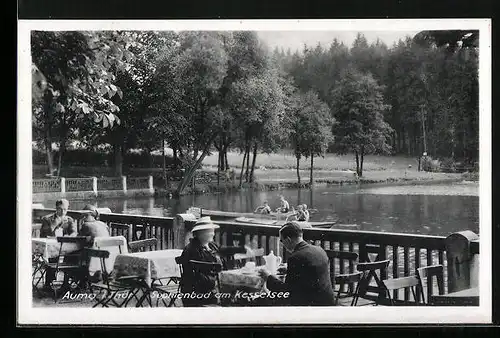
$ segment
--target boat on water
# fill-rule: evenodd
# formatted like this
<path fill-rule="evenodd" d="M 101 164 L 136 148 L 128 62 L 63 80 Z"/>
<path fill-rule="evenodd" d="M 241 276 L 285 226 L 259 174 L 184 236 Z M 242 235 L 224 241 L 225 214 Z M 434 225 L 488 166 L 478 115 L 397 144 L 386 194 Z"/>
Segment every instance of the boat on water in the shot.
<path fill-rule="evenodd" d="M 245 224 L 267 225 L 272 226 L 282 226 L 288 221 L 294 220 L 294 216 L 296 215 L 296 211 L 285 213 L 278 213 L 274 212 L 270 214 L 250 213 L 233 212 L 205 209 L 196 207 L 192 207 L 187 210 L 187 213 L 191 213 L 197 218 L 205 216 L 210 216 L 213 220 L 226 221 L 232 221 Z M 300 221 L 299 223 L 303 224 L 305 228 L 331 228 L 333 227 L 338 228 L 355 229 L 360 226 L 357 224 L 339 224 L 335 221 L 314 222 L 312 221 Z"/>

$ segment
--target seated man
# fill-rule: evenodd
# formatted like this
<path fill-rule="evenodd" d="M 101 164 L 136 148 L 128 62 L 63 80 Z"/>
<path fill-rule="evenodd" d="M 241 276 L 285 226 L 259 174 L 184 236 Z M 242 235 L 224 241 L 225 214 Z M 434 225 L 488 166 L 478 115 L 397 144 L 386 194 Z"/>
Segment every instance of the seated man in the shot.
<path fill-rule="evenodd" d="M 80 231 L 78 234 L 80 236 L 85 236 L 89 237 L 88 245 L 91 246 L 93 245 L 93 241 L 95 237 L 110 237 L 110 233 L 109 228 L 107 224 L 99 220 L 99 213 L 96 207 L 88 203 L 83 210 L 87 210 L 91 211 L 81 220 L 82 223 Z"/>
<path fill-rule="evenodd" d="M 292 222 L 284 225 L 280 230 L 280 240 L 287 251 L 291 253 L 287 261 L 287 272 L 285 281 L 281 281 L 278 277 L 271 275 L 265 268 L 259 269 L 259 274 L 267 283 L 267 288 L 271 291 L 281 291 L 290 293 L 289 301 L 289 305 L 294 306 L 329 306 L 334 305 L 334 294 L 330 276 L 330 267 L 328 257 L 326 253 L 321 247 L 309 244 L 303 240 L 303 232 L 301 226 L 296 222 Z"/>
<path fill-rule="evenodd" d="M 42 225 L 40 229 L 40 238 L 63 236 L 77 236 L 77 228 L 76 223 L 73 218 L 67 215 L 67 211 L 70 203 L 65 199 L 56 200 L 56 212 L 42 217 Z M 44 289 L 50 289 L 50 284 L 55 278 L 55 271 L 51 267 L 46 269 Z M 49 259 L 49 262 L 54 262 L 58 259 L 57 258 Z M 65 283 L 67 280 L 66 275 L 65 277 Z"/>
<path fill-rule="evenodd" d="M 276 212 L 287 213 L 291 210 L 290 209 L 289 203 L 282 194 L 280 197 L 280 208 L 279 206 L 276 210 Z"/>
<path fill-rule="evenodd" d="M 56 212 L 45 216 L 41 220 L 42 224 L 40 230 L 40 238 L 63 236 L 77 236 L 77 228 L 76 223 L 73 218 L 67 215 L 67 211 L 69 207 L 69 202 L 65 199 L 61 199 L 56 202 Z"/>

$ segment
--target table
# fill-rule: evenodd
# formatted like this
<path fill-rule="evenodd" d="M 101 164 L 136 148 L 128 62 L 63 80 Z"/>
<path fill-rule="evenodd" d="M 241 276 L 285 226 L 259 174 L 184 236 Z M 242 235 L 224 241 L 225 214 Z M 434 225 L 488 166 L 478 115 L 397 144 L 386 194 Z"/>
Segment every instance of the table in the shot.
<path fill-rule="evenodd" d="M 110 251 L 110 256 L 105 262 L 108 270 L 113 267 L 115 258 L 119 253 L 127 253 L 128 251 L 127 242 L 124 236 L 115 236 L 111 237 L 95 237 L 94 240 L 93 248 Z M 59 257 L 59 252 L 61 245 L 56 238 L 51 237 L 49 238 L 32 238 L 32 254 L 36 257 L 42 257 L 46 263 L 51 259 Z M 83 249 L 77 243 L 64 243 L 61 252 L 63 254 L 68 254 Z M 93 257 L 89 263 L 89 271 L 93 272 L 101 270 L 100 262 L 98 258 Z M 117 239 L 121 244 L 118 246 L 115 244 Z M 113 244 L 109 243 L 112 241 Z"/>
<path fill-rule="evenodd" d="M 476 287 L 442 295 L 434 295 L 430 297 L 430 304 L 437 306 L 479 306 L 479 289 Z"/>
<path fill-rule="evenodd" d="M 169 249 L 167 250 L 162 250 L 141 252 L 121 254 L 117 255 L 114 262 L 114 266 L 113 270 L 116 277 L 129 276 L 138 276 L 144 279 L 147 285 L 152 285 L 153 282 L 160 279 L 171 278 L 180 278 L 180 269 L 174 258 L 182 255 L 182 250 L 178 249 Z"/>

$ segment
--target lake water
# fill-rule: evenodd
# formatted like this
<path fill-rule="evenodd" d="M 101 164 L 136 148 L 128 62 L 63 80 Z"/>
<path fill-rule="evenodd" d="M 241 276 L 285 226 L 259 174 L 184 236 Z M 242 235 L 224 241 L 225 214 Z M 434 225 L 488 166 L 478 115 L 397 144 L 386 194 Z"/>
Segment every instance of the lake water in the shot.
<path fill-rule="evenodd" d="M 248 191 L 220 194 L 183 196 L 179 199 L 157 198 L 122 198 L 80 201 L 70 201 L 70 209 L 79 210 L 87 203 L 95 204 L 99 207 L 107 207 L 117 213 L 163 216 L 169 216 L 184 212 L 191 206 L 227 211 L 250 212 L 267 200 L 273 209 L 279 205 L 279 195 L 283 194 L 292 206 L 305 203 L 313 211 L 310 221 L 336 221 L 341 224 L 358 224 L 358 229 L 363 230 L 386 232 L 413 233 L 447 236 L 454 231 L 471 230 L 479 234 L 479 188 L 477 183 L 469 182 L 459 182 L 450 184 L 400 185 L 389 186 L 374 185 L 331 187 L 317 187 L 313 189 L 291 189 L 260 192 Z M 55 201 L 44 201 L 45 207 L 53 207 Z"/>

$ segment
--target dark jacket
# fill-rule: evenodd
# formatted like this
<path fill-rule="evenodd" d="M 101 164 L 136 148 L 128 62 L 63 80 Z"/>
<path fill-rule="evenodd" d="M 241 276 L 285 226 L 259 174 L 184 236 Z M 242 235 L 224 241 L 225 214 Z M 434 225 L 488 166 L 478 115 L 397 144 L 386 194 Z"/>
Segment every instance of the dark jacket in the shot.
<path fill-rule="evenodd" d="M 196 293 L 207 293 L 215 290 L 217 272 L 210 270 L 198 271 L 194 272 L 189 260 L 194 260 L 208 262 L 218 262 L 225 267 L 227 256 L 237 253 L 246 253 L 245 247 L 221 247 L 213 242 L 209 243 L 209 248 L 203 247 L 197 238 L 193 238 L 183 251 L 181 255 L 183 271 L 181 283 L 181 293 L 190 293 L 194 291 Z M 183 298 L 183 302 L 185 306 L 199 306 L 205 304 L 215 303 L 217 299 L 214 297 L 207 299 L 191 299 Z"/>
<path fill-rule="evenodd" d="M 56 229 L 61 228 L 64 236 L 77 236 L 77 227 L 76 223 L 72 217 L 65 215 L 59 223 L 58 222 L 57 217 L 55 213 L 44 216 L 41 219 L 42 224 L 40 230 L 40 238 L 52 237 L 56 237 Z"/>
<path fill-rule="evenodd" d="M 284 282 L 272 275 L 268 277 L 267 284 L 268 289 L 272 291 L 286 291 L 290 292 L 289 301 L 289 305 L 294 306 L 329 306 L 334 305 L 334 295 L 330 277 L 330 266 L 328 257 L 325 251 L 320 247 L 301 241 L 295 248 L 293 252 L 287 259 L 287 274 Z"/>
<path fill-rule="evenodd" d="M 95 237 L 110 237 L 109 228 L 107 224 L 101 221 L 97 220 L 93 216 L 89 216 L 82 220 L 82 225 L 78 234 L 80 236 L 85 236 L 89 237 L 88 246 L 92 246 Z"/>

